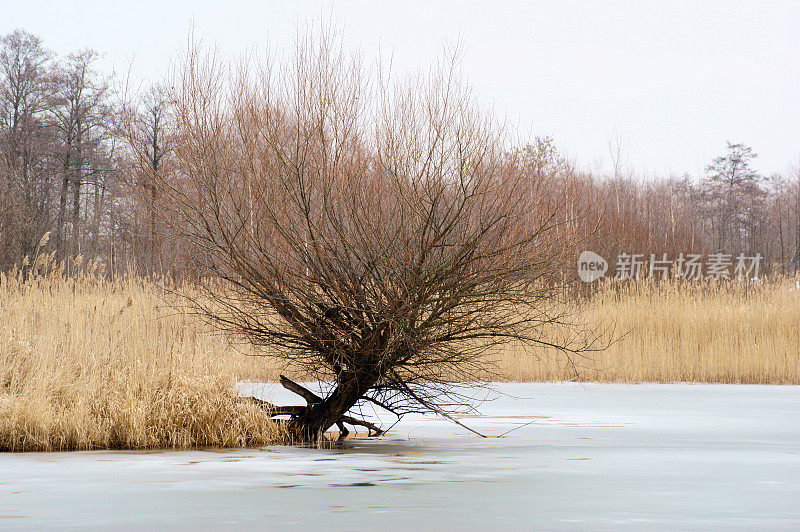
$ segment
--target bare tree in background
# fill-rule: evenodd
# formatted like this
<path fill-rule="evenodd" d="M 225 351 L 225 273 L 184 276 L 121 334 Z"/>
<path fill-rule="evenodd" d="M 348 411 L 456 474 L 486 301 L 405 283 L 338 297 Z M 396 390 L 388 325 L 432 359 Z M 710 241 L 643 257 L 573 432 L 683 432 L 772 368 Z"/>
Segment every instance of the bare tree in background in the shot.
<path fill-rule="evenodd" d="M 718 249 L 725 249 L 735 252 L 745 251 L 749 239 L 751 244 L 753 232 L 750 222 L 754 222 L 758 218 L 759 198 L 764 194 L 759 185 L 762 179 L 757 172 L 750 167 L 750 163 L 756 156 L 750 147 L 743 144 L 727 142 L 726 154 L 716 157 L 706 168 L 706 185 L 711 201 L 717 232 L 719 236 Z"/>
<path fill-rule="evenodd" d="M 153 273 L 160 260 L 160 251 L 164 227 L 159 212 L 159 191 L 168 180 L 171 172 L 169 155 L 172 149 L 169 131 L 167 127 L 169 118 L 169 96 L 164 86 L 156 84 L 151 86 L 145 93 L 128 105 L 126 122 L 133 130 L 133 134 L 128 136 L 128 140 L 134 142 L 133 151 L 141 156 L 142 165 L 133 165 L 128 185 L 129 194 L 134 203 L 133 210 L 136 219 L 144 218 L 135 224 L 137 237 L 134 243 L 137 248 L 142 248 L 140 253 L 135 253 L 137 269 L 142 272 Z"/>
<path fill-rule="evenodd" d="M 796 207 L 795 212 L 795 246 L 794 269 L 794 273 L 797 274 L 800 269 L 800 160 L 793 165 L 793 177 L 796 182 L 796 186 L 794 191 L 795 197 L 795 203 Z"/>
<path fill-rule="evenodd" d="M 103 189 L 104 164 L 96 165 L 98 158 L 93 158 L 113 134 L 112 110 L 107 101 L 109 88 L 106 80 L 93 69 L 98 54 L 90 49 L 68 55 L 64 63 L 57 69 L 56 80 L 57 88 L 52 97 L 52 107 L 59 139 L 62 174 L 55 234 L 55 245 L 61 254 L 81 252 L 83 237 L 80 217 L 84 188 L 92 184 L 97 195 L 95 205 L 100 208 L 99 194 Z M 68 245 L 67 234 L 67 221 L 71 227 L 72 245 Z M 102 214 L 97 211 L 96 216 L 97 221 Z M 68 205 L 70 193 L 72 202 Z"/>
<path fill-rule="evenodd" d="M 49 86 L 49 63 L 52 54 L 42 46 L 41 39 L 17 29 L 0 40 L 0 156 L 2 160 L 0 172 L 0 263 L 7 264 L 32 252 L 44 232 L 48 230 L 51 177 L 48 161 L 52 148 L 48 135 L 48 125 L 46 118 L 47 97 Z"/>
<path fill-rule="evenodd" d="M 217 324 L 331 384 L 320 396 L 282 377 L 283 385 L 305 397 L 307 407 L 268 406 L 272 415 L 291 415 L 290 427 L 299 440 L 317 441 L 331 425 L 346 423 L 378 428 L 348 413 L 356 406 L 371 401 L 394 412 L 433 411 L 445 415 L 466 403 L 452 382 L 467 381 L 487 369 L 486 353 L 494 346 L 514 341 L 527 345 L 543 345 L 574 354 L 590 347 L 586 342 L 552 342 L 541 334 L 543 326 L 563 320 L 565 308 L 558 299 L 564 261 L 575 256 L 554 234 L 563 207 L 545 194 L 535 193 L 545 182 L 527 174 L 507 149 L 507 139 L 492 117 L 479 111 L 468 88 L 459 78 L 456 58 L 441 62 L 426 76 L 390 83 L 381 69 L 371 72 L 336 47 L 334 38 L 323 32 L 319 39 L 301 37 L 291 59 L 282 65 L 231 65 L 191 49 L 175 80 L 173 132 L 177 177 L 158 194 L 177 215 L 176 225 L 204 267 L 208 297 L 194 300 Z M 146 152 L 139 150 L 141 168 L 152 168 Z"/>

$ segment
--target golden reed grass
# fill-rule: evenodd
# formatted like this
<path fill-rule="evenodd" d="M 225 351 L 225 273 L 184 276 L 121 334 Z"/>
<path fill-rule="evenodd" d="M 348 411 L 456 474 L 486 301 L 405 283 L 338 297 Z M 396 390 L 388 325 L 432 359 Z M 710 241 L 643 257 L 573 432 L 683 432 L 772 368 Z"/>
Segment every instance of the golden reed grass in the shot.
<path fill-rule="evenodd" d="M 595 296 L 579 305 L 576 320 L 604 333 L 598 345 L 608 345 L 606 349 L 571 358 L 551 352 L 533 353 L 539 357 L 526 356 L 512 347 L 503 350 L 495 357 L 501 376 L 511 381 L 550 381 L 573 380 L 613 382 L 703 382 L 728 383 L 800 384 L 800 281 L 793 279 L 777 279 L 747 286 L 736 283 L 717 285 L 709 283 L 643 282 L 636 284 L 603 284 Z"/>
<path fill-rule="evenodd" d="M 54 265 L 51 257 L 40 257 L 35 267 L 46 272 L 26 278 L 19 270 L 0 276 L 0 450 L 136 449 L 253 446 L 282 442 L 280 426 L 268 420 L 256 406 L 239 403 L 235 387 L 238 379 L 233 368 L 226 365 L 228 346 L 196 317 L 177 307 L 166 307 L 151 283 L 127 275 L 112 281 L 95 274 L 93 264 L 81 266 L 81 274 L 65 275 L 63 265 Z"/>
<path fill-rule="evenodd" d="M 281 429 L 254 406 L 237 402 L 236 382 L 275 380 L 282 371 L 296 378 L 304 378 L 270 358 L 246 356 L 254 352 L 234 347 L 196 316 L 167 297 L 153 283 L 127 275 L 108 281 L 89 264 L 66 276 L 63 265 L 55 266 L 51 257 L 41 257 L 32 269 L 45 272 L 26 277 L 19 271 L 0 275 L 0 450 L 134 449 L 261 445 L 285 441 Z M 800 289 L 795 279 L 748 286 L 670 283 L 622 285 L 604 284 L 593 298 L 574 304 L 576 322 L 601 333 L 599 345 L 611 342 L 607 349 L 568 360 L 564 355 L 546 351 L 526 352 L 511 346 L 489 355 L 496 365 L 495 379 L 515 381 L 694 382 L 800 384 Z"/>

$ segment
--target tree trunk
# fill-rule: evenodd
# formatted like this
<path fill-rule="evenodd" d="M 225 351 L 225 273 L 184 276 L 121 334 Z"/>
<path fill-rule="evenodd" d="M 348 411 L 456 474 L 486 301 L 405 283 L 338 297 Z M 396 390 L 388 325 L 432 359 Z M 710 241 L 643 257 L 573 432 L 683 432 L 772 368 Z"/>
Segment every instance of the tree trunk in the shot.
<path fill-rule="evenodd" d="M 778 221 L 778 228 L 780 248 L 781 251 L 780 254 L 781 274 L 784 275 L 787 273 L 785 248 L 784 239 L 782 220 L 782 216 L 780 200 L 780 196 L 779 194 L 777 203 Z"/>
<path fill-rule="evenodd" d="M 796 224 L 796 245 L 794 265 L 794 273 L 797 274 L 800 269 L 800 168 L 797 169 L 797 192 L 796 203 L 797 207 L 795 220 Z"/>
<path fill-rule="evenodd" d="M 95 170 L 93 179 L 94 195 L 94 206 L 93 213 L 94 217 L 93 222 L 93 258 L 96 260 L 99 255 L 100 249 L 100 237 L 101 215 L 101 204 L 100 181 L 100 173 Z"/>
<path fill-rule="evenodd" d="M 148 263 L 149 273 L 154 273 L 156 260 L 156 222 L 155 215 L 157 193 L 155 180 L 159 177 L 159 160 L 160 160 L 158 139 L 159 127 L 158 120 L 155 120 L 153 124 L 152 151 L 152 174 L 149 185 L 150 193 L 149 204 L 149 230 L 148 253 Z"/>
<path fill-rule="evenodd" d="M 63 258 L 64 254 L 66 235 L 65 225 L 66 219 L 66 207 L 70 181 L 69 177 L 71 152 L 72 148 L 71 143 L 71 138 L 69 135 L 67 138 L 65 156 L 63 166 L 63 178 L 59 201 L 59 205 L 58 218 L 56 228 L 55 242 L 56 248 L 60 258 Z"/>
<path fill-rule="evenodd" d="M 24 189 L 24 221 L 22 225 L 21 246 L 22 256 L 29 256 L 35 247 L 31 239 L 36 239 L 36 235 L 31 235 L 35 218 L 30 180 L 28 146 L 23 149 L 22 156 L 22 178 Z M 35 261 L 35 257 L 31 257 L 32 261 Z"/>
<path fill-rule="evenodd" d="M 289 423 L 289 430 L 299 441 L 310 442 L 320 442 L 326 430 L 336 424 L 340 424 L 347 413 L 364 395 L 376 381 L 365 382 L 353 376 L 339 381 L 337 387 L 331 395 L 323 401 L 316 403 L 310 401 L 308 406 L 303 414 L 296 417 Z M 305 397 L 308 402 L 310 397 Z"/>
<path fill-rule="evenodd" d="M 80 204 L 82 181 L 83 166 L 82 153 L 82 130 L 83 124 L 78 119 L 76 131 L 76 153 L 75 168 L 74 191 L 72 211 L 72 227 L 74 242 L 73 241 L 74 248 L 73 252 L 76 256 L 80 251 Z"/>

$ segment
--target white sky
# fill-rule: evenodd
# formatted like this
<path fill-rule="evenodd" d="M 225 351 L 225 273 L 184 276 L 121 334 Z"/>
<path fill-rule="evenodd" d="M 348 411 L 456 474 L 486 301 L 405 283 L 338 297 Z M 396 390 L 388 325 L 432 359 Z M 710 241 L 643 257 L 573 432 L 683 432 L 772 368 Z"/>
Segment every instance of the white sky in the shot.
<path fill-rule="evenodd" d="M 280 2 L 187 0 L 87 1 L 0 0 L 0 35 L 19 27 L 42 37 L 46 46 L 61 54 L 88 46 L 104 54 L 106 67 L 124 71 L 132 58 L 137 71 L 154 80 L 169 66 L 169 57 L 185 44 L 191 21 L 206 42 L 216 42 L 225 52 L 238 53 L 249 45 L 288 48 L 298 25 L 329 18 L 350 46 L 362 48 L 368 57 L 381 50 L 392 54 L 395 71 L 425 66 L 435 60 L 445 42 L 461 41 L 465 48 L 464 68 L 482 100 L 525 132 L 553 135 L 558 145 L 585 167 L 609 168 L 609 139 L 621 138 L 631 168 L 645 174 L 700 174 L 707 161 L 724 150 L 726 140 L 748 143 L 759 155 L 755 165 L 762 173 L 783 172 L 800 158 L 800 1 L 582 1 L 516 2 L 496 0 L 423 2 L 285 1 Z"/>

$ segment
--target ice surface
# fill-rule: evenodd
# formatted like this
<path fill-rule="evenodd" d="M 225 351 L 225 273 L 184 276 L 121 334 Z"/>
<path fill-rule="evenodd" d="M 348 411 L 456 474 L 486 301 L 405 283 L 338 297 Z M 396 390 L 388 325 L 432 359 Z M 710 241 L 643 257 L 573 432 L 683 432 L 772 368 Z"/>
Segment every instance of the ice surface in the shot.
<path fill-rule="evenodd" d="M 343 448 L 321 450 L 298 448 L 241 449 L 180 452 L 103 452 L 0 454 L 0 528 L 213 528 L 238 527 L 280 529 L 488 529 L 776 529 L 800 526 L 800 386 L 553 384 L 498 384 L 499 397 L 480 406 L 482 416 L 461 419 L 475 429 L 496 436 L 518 426 L 504 437 L 482 439 L 445 420 L 422 416 L 406 417 L 381 439 L 356 438 Z M 247 385 L 245 390 L 283 402 L 289 397 L 276 385 Z M 386 412 L 379 417 L 387 426 L 395 420 Z"/>

